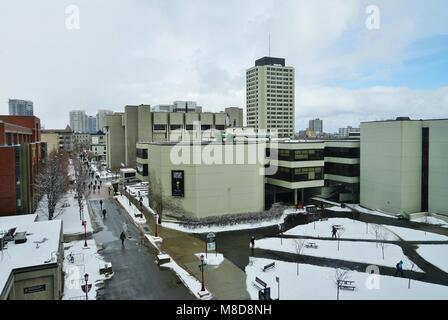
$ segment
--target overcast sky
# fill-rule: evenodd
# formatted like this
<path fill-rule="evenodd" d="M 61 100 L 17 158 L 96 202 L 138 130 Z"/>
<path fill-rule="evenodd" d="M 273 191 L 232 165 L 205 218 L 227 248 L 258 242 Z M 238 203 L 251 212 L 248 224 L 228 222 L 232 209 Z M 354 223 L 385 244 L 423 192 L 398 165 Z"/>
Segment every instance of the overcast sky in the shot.
<path fill-rule="evenodd" d="M 175 100 L 196 100 L 206 111 L 219 111 L 228 106 L 245 107 L 245 70 L 254 64 L 255 59 L 268 55 L 268 35 L 271 34 L 271 55 L 286 58 L 286 63 L 296 68 L 296 130 L 305 128 L 309 119 L 318 117 L 324 120 L 324 130 L 331 132 L 348 125 L 357 126 L 360 121 L 384 119 L 400 116 L 419 118 L 448 118 L 448 4 L 446 0 L 341 1 L 291 0 L 222 1 L 198 0 L 68 1 L 58 0 L 0 1 L 0 114 L 8 114 L 8 98 L 33 100 L 35 113 L 47 128 L 62 128 L 67 125 L 69 110 L 82 109 L 93 116 L 99 108 L 121 111 L 126 104 L 149 104 L 170 103 Z M 66 29 L 66 7 L 74 4 L 80 9 L 80 30 Z M 380 10 L 380 29 L 366 29 L 366 7 L 374 3 Z"/>

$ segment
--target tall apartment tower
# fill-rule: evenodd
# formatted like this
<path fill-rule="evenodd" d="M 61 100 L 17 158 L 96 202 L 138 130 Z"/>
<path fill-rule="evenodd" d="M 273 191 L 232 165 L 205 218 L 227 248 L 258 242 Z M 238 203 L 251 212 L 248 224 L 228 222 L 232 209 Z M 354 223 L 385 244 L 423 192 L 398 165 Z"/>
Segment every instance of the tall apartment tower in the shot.
<path fill-rule="evenodd" d="M 33 102 L 31 101 L 13 99 L 9 99 L 9 115 L 22 116 L 33 116 Z"/>
<path fill-rule="evenodd" d="M 96 115 L 96 130 L 99 131 L 103 131 L 105 126 L 105 119 L 106 115 L 113 114 L 113 112 L 112 110 L 108 110 L 102 109 L 104 110 L 98 110 L 98 112 Z"/>
<path fill-rule="evenodd" d="M 294 137 L 295 117 L 295 72 L 293 67 L 289 66 L 285 66 L 285 58 L 264 57 L 255 61 L 255 66 L 246 70 L 246 84 L 247 126 L 259 129 L 277 130 L 279 137 Z"/>
<path fill-rule="evenodd" d="M 323 120 L 322 120 L 318 118 L 317 119 L 309 120 L 309 128 L 317 133 L 323 133 Z"/>
<path fill-rule="evenodd" d="M 75 110 L 70 112 L 70 126 L 74 132 L 78 132 L 82 133 L 87 132 L 88 122 L 88 118 L 85 112 L 86 111 L 79 110 Z"/>

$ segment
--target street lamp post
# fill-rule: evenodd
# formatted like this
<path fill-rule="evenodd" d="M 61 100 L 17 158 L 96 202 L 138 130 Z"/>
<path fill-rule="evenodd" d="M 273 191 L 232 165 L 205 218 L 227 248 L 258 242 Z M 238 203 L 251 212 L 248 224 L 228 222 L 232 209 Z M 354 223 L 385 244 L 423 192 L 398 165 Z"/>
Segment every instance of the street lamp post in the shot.
<path fill-rule="evenodd" d="M 88 300 L 88 291 L 89 293 L 88 286 L 88 277 L 89 277 L 87 273 L 85 273 L 84 276 L 85 284 L 85 288 L 86 300 Z"/>
<path fill-rule="evenodd" d="M 201 288 L 201 292 L 204 292 L 205 291 L 204 274 L 204 256 L 202 253 L 200 257 L 201 259 L 201 271 L 202 275 Z"/>
<path fill-rule="evenodd" d="M 86 224 L 87 224 L 85 220 L 82 222 L 83 227 L 84 225 L 85 240 L 84 247 L 87 247 L 87 237 L 86 228 Z"/>
<path fill-rule="evenodd" d="M 154 218 L 155 228 L 155 237 L 158 237 L 158 228 L 157 224 L 158 226 L 157 220 L 158 214 L 156 214 Z"/>

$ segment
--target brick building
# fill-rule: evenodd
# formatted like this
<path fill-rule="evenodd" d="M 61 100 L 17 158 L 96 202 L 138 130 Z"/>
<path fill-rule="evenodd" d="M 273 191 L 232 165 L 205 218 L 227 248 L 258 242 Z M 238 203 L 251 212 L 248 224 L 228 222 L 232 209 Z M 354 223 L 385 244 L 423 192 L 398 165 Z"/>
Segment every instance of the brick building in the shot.
<path fill-rule="evenodd" d="M 0 116 L 0 181 L 3 181 L 0 185 L 0 216 L 32 213 L 35 211 L 36 199 L 33 188 L 33 181 L 38 171 L 41 160 L 46 157 L 46 144 L 40 141 L 40 119 L 34 116 Z"/>

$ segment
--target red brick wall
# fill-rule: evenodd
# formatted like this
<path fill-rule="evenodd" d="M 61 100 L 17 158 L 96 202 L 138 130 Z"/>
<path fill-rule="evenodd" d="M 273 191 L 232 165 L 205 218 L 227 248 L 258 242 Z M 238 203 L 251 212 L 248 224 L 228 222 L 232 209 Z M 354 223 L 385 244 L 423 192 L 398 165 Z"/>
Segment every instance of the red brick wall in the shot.
<path fill-rule="evenodd" d="M 0 211 L 0 216 L 12 215 L 16 214 L 16 193 L 15 170 L 15 151 L 13 147 L 0 147 Z"/>
<path fill-rule="evenodd" d="M 29 142 L 33 142 L 40 141 L 41 137 L 40 136 L 40 119 L 34 116 L 12 116 L 2 115 L 1 117 L 0 115 L 0 120 L 1 120 L 8 123 L 14 124 L 32 129 L 33 130 L 32 141 Z"/>

